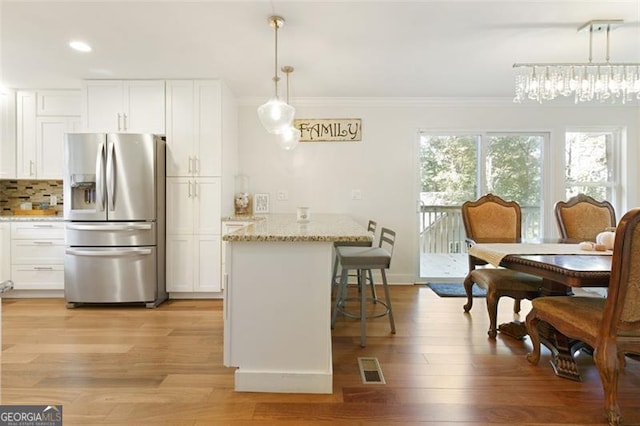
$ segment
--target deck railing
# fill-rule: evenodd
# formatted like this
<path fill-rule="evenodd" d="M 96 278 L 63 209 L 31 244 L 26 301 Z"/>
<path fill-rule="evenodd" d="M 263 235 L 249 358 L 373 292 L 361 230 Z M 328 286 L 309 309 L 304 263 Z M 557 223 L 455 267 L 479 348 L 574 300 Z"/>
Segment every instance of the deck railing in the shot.
<path fill-rule="evenodd" d="M 461 212 L 461 206 L 422 205 L 420 211 L 420 234 L 421 252 L 426 253 L 466 253 L 465 232 Z M 521 206 L 522 214 L 522 232 L 523 238 L 539 238 L 540 210 L 539 206 Z"/>

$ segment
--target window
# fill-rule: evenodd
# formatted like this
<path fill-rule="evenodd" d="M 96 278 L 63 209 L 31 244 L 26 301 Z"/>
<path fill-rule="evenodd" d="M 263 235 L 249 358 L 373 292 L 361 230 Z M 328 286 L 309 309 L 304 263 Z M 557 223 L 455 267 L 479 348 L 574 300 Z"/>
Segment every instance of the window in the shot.
<path fill-rule="evenodd" d="M 615 170 L 616 149 L 619 137 L 617 132 L 609 131 L 592 131 L 588 132 L 567 132 L 565 138 L 565 182 L 567 200 L 581 192 L 599 200 L 608 200 L 615 205 L 617 180 Z"/>

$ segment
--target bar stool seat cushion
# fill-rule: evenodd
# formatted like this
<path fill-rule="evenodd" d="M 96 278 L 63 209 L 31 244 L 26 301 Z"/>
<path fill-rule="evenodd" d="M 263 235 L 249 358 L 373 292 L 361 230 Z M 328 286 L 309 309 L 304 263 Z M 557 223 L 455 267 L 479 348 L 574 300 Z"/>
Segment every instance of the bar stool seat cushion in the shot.
<path fill-rule="evenodd" d="M 368 269 L 373 269 L 388 268 L 391 260 L 391 256 L 387 250 L 379 247 L 367 247 L 341 246 L 336 248 L 341 263 L 343 267 L 347 267 L 351 269 L 357 269 L 361 267 Z"/>

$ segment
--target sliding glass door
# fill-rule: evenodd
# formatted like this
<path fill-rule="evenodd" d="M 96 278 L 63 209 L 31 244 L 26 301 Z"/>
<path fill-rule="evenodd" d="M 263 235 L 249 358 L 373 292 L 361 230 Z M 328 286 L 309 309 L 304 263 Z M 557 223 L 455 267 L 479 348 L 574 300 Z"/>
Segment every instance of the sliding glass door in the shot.
<path fill-rule="evenodd" d="M 460 206 L 464 201 L 473 200 L 489 192 L 508 200 L 515 200 L 521 205 L 523 213 L 523 238 L 535 238 L 541 235 L 541 220 L 543 161 L 543 149 L 548 138 L 547 134 L 513 133 L 446 134 L 425 132 L 420 134 L 419 158 L 420 166 L 419 223 L 421 262 L 420 277 L 458 278 L 466 273 L 467 268 L 465 234 L 460 214 Z"/>

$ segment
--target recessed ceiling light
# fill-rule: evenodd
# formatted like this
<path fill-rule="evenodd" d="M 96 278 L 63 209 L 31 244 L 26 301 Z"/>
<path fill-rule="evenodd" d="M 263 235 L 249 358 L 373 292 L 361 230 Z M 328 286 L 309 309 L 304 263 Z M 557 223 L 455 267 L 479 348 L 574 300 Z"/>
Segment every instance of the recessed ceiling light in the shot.
<path fill-rule="evenodd" d="M 89 52 L 92 50 L 91 46 L 84 42 L 80 41 L 70 41 L 69 46 L 75 50 L 82 52 Z"/>

